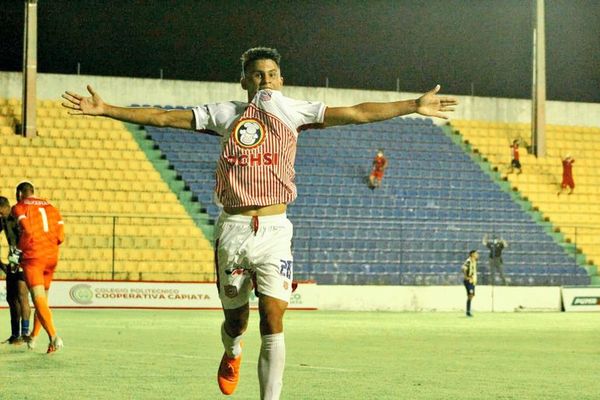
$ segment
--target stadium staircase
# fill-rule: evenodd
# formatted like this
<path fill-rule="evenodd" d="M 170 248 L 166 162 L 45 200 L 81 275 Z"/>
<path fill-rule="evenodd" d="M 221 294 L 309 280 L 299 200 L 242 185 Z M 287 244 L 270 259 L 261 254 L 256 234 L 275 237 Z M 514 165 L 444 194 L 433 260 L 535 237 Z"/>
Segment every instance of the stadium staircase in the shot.
<path fill-rule="evenodd" d="M 453 121 L 452 124 L 472 150 L 480 155 L 496 173 L 496 178 L 506 181 L 510 187 L 531 204 L 531 209 L 542 213 L 544 220 L 551 223 L 551 231 L 558 242 L 562 242 L 565 249 L 576 256 L 578 263 L 586 268 L 593 284 L 600 284 L 597 265 L 600 260 L 600 176 L 598 172 L 600 161 L 597 156 L 600 152 L 600 128 L 548 125 L 546 129 L 546 156 L 536 157 L 528 152 L 530 140 L 530 124 L 512 124 L 481 121 Z M 575 158 L 574 173 L 576 187 L 573 195 L 562 194 L 558 197 L 562 176 L 562 160 L 569 153 Z M 509 145 L 516 138 L 522 143 L 520 151 L 523 168 L 521 174 L 511 173 L 509 167 L 511 157 Z"/>
<path fill-rule="evenodd" d="M 504 259 L 510 285 L 553 285 L 590 283 L 587 274 L 577 263 L 514 198 L 510 190 L 505 190 L 481 169 L 452 137 L 429 120 L 404 118 L 363 126 L 351 126 L 307 131 L 300 133 L 296 166 L 299 197 L 287 210 L 295 228 L 294 250 L 296 279 L 311 279 L 323 284 L 400 284 L 407 285 L 462 284 L 460 268 L 470 249 L 479 249 L 482 254 L 480 268 L 483 283 L 489 283 L 485 249 L 481 241 L 484 234 L 499 234 L 509 242 Z M 219 153 L 219 138 L 215 136 L 147 127 L 147 133 L 213 219 L 220 212 L 213 202 L 214 172 Z M 374 154 L 379 147 L 384 148 L 389 164 L 382 187 L 373 191 L 367 188 L 366 180 Z"/>
<path fill-rule="evenodd" d="M 36 195 L 47 198 L 62 211 L 67 239 L 61 250 L 61 260 L 55 277 L 59 279 L 90 279 L 199 281 L 214 280 L 214 257 L 211 243 L 199 226 L 199 221 L 207 222 L 207 216 L 189 211 L 161 177 L 169 172 L 157 170 L 128 130 L 120 122 L 99 118 L 68 116 L 58 101 L 39 101 L 37 107 L 38 136 L 30 139 L 15 134 L 15 126 L 21 122 L 21 103 L 13 99 L 0 99 L 0 151 L 2 158 L 0 181 L 0 192 L 14 204 L 15 188 L 19 181 L 30 180 L 36 187 Z M 6 255 L 6 240 L 1 234 L 3 259 Z"/>

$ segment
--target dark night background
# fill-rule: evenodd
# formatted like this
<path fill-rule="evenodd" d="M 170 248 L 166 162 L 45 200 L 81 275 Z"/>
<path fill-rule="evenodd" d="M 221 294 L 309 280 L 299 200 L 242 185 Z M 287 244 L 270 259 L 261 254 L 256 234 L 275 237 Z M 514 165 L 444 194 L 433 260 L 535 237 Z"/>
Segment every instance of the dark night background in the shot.
<path fill-rule="evenodd" d="M 282 70 L 287 85 L 324 86 L 327 76 L 330 87 L 384 90 L 396 90 L 396 78 L 400 78 L 400 91 L 420 92 L 439 82 L 445 93 L 471 94 L 496 97 L 529 98 L 531 90 L 532 49 L 534 0 L 432 0 L 426 1 L 392 0 L 301 1 L 225 0 L 218 1 L 168 0 L 93 1 L 89 0 L 38 0 L 38 71 L 43 72 L 75 74 L 79 61 L 82 74 L 158 78 L 162 67 L 165 79 L 235 82 L 239 79 L 239 55 L 248 48 L 259 45 L 275 47 L 283 54 Z M 551 100 L 600 102 L 600 0 L 546 0 L 547 97 Z M 5 0 L 0 7 L 0 71 L 21 71 L 24 2 L 16 0 Z"/>

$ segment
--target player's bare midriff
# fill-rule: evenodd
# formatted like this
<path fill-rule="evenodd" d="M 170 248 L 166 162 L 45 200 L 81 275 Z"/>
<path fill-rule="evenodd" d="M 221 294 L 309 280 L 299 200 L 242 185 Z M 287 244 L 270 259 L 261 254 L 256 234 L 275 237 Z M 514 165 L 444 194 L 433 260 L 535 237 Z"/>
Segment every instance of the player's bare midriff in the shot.
<path fill-rule="evenodd" d="M 266 216 L 282 214 L 286 212 L 287 206 L 284 202 L 279 204 L 277 204 L 266 206 L 256 206 L 234 207 L 225 207 L 224 210 L 227 214 L 234 215 L 257 216 Z"/>

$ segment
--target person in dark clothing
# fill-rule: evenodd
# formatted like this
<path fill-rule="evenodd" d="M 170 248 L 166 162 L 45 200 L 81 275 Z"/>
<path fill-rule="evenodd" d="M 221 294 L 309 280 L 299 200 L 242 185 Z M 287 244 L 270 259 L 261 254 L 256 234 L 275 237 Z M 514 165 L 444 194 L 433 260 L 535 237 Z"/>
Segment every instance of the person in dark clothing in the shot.
<path fill-rule="evenodd" d="M 461 268 L 462 272 L 464 276 L 463 281 L 467 293 L 466 312 L 466 317 L 472 317 L 471 308 L 472 299 L 474 298 L 475 294 L 475 287 L 477 283 L 477 263 L 479 256 L 477 250 L 471 250 L 467 259 L 463 264 Z"/>
<path fill-rule="evenodd" d="M 29 293 L 25 282 L 22 268 L 19 264 L 20 252 L 17 248 L 19 236 L 18 224 L 15 218 L 11 214 L 11 207 L 7 198 L 0 196 L 0 231 L 4 231 L 9 247 L 8 264 L 4 264 L 0 261 L 0 268 L 6 273 L 6 295 L 9 306 L 11 323 L 11 336 L 4 342 L 17 345 L 29 340 L 29 325 L 31 310 L 28 297 Z"/>
<path fill-rule="evenodd" d="M 505 286 L 507 283 L 503 269 L 502 251 L 509 246 L 505 240 L 494 235 L 492 240 L 488 240 L 488 235 L 486 234 L 483 238 L 483 244 L 490 250 L 489 257 L 490 279 L 490 283 L 493 285 L 495 282 L 495 276 L 496 272 L 498 272 L 503 283 Z"/>

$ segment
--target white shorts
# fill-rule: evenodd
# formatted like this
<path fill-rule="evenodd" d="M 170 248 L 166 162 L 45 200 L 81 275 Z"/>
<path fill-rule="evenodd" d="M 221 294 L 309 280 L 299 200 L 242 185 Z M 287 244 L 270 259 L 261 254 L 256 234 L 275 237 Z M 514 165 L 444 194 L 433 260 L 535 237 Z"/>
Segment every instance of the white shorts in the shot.
<path fill-rule="evenodd" d="M 292 290 L 293 268 L 293 259 L 291 251 L 291 241 L 293 233 L 293 226 L 285 214 L 271 216 L 257 217 L 238 215 L 232 215 L 222 212 L 217 222 L 215 231 L 216 243 L 217 283 L 222 304 L 224 309 L 232 309 L 240 307 L 248 302 L 254 285 L 258 296 L 265 295 L 289 302 Z"/>

